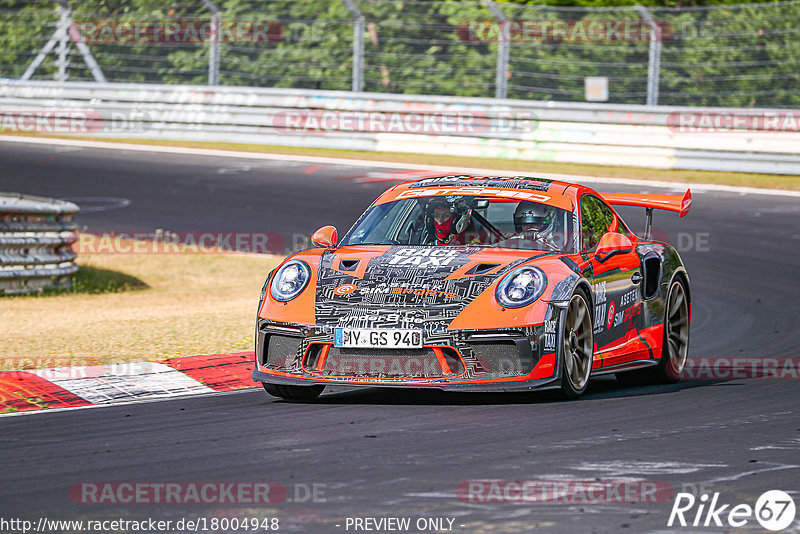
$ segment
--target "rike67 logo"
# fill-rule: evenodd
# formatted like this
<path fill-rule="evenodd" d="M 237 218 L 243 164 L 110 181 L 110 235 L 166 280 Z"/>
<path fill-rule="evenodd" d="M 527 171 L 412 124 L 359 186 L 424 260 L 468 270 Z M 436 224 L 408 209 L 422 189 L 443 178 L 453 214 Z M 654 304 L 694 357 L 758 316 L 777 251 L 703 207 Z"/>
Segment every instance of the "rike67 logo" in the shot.
<path fill-rule="evenodd" d="M 745 503 L 733 505 L 721 502 L 719 492 L 715 492 L 710 498 L 708 494 L 703 494 L 698 498 L 690 493 L 677 493 L 670 515 L 667 526 L 696 527 L 751 527 L 754 519 L 762 528 L 772 531 L 781 531 L 792 526 L 796 513 L 795 503 L 790 495 L 780 490 L 771 490 L 762 494 L 755 502 L 755 506 Z"/>

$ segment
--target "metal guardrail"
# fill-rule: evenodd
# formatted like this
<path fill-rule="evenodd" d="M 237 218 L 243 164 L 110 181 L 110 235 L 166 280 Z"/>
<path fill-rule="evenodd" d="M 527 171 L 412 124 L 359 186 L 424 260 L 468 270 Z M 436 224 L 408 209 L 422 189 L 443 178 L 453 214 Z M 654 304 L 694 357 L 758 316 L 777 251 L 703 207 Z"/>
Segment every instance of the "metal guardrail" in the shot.
<path fill-rule="evenodd" d="M 70 288 L 73 275 L 79 268 L 74 262 L 77 255 L 70 246 L 78 240 L 77 225 L 71 220 L 79 210 L 78 206 L 70 202 L 15 193 L 0 193 L 0 293 L 7 295 L 30 293 L 50 289 Z"/>
<path fill-rule="evenodd" d="M 751 109 L 689 108 L 658 106 L 529 101 L 518 100 L 268 88 L 41 82 L 11 82 L 0 85 L 0 132 L 21 124 L 19 116 L 54 111 L 79 114 L 85 119 L 75 131 L 47 131 L 47 120 L 43 132 L 107 137 L 243 143 L 502 158 L 536 161 L 678 169 L 800 174 L 800 130 L 780 131 L 750 127 L 725 130 L 697 121 L 698 127 L 684 132 L 675 122 L 680 113 L 755 116 L 780 113 L 800 122 L 800 112 Z M 457 117 L 464 114 L 472 127 L 463 129 L 414 131 L 409 128 L 391 129 L 389 119 L 397 116 L 401 122 L 419 115 Z M 349 120 L 355 115 L 387 118 L 380 129 Z M 308 119 L 324 119 L 327 112 L 333 120 L 315 129 Z"/>

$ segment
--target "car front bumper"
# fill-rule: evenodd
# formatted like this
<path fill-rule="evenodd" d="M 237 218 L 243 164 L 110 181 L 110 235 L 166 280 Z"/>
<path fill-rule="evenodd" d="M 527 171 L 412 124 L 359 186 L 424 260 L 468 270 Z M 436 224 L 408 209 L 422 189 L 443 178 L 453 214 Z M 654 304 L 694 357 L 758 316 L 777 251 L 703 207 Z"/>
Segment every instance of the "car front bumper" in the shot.
<path fill-rule="evenodd" d="M 556 339 L 545 332 L 542 325 L 514 329 L 451 331 L 424 334 L 423 349 L 341 349 L 333 346 L 333 329 L 305 325 L 281 323 L 260 319 L 257 323 L 254 380 L 269 383 L 293 385 L 332 385 L 382 387 L 429 388 L 466 391 L 522 391 L 546 388 L 555 384 L 559 378 L 555 347 Z"/>

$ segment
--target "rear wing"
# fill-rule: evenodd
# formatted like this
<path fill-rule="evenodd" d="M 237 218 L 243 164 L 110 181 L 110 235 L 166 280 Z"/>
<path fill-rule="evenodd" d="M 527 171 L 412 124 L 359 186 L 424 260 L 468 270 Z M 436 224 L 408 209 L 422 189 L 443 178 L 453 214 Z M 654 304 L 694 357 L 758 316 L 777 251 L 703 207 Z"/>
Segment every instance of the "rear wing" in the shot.
<path fill-rule="evenodd" d="M 679 213 L 679 217 L 683 217 L 688 214 L 692 201 L 691 191 L 687 189 L 684 195 L 644 194 L 618 193 L 601 193 L 601 195 L 610 205 L 617 205 L 643 207 L 646 209 L 646 223 L 644 237 L 649 240 L 651 234 L 653 209 L 659 209 Z"/>
<path fill-rule="evenodd" d="M 634 206 L 652 209 L 659 209 L 676 212 L 682 217 L 688 214 L 692 201 L 691 193 L 688 188 L 684 195 L 644 194 L 616 193 L 601 193 L 601 196 L 610 204 L 615 205 Z"/>

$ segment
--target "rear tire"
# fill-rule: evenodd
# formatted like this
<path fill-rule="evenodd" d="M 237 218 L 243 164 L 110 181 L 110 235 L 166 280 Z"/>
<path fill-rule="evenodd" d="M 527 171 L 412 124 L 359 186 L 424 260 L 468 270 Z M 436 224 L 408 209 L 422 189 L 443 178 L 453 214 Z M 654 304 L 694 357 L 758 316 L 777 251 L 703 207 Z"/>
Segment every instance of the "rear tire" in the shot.
<path fill-rule="evenodd" d="M 617 380 L 624 385 L 637 385 L 653 383 L 660 384 L 677 383 L 685 366 L 688 353 L 689 331 L 689 307 L 690 301 L 683 282 L 678 278 L 671 285 L 666 302 L 665 310 L 664 331 L 661 357 L 657 366 L 642 370 L 617 374 Z"/>
<path fill-rule="evenodd" d="M 689 332 L 689 299 L 683 282 L 679 279 L 674 281 L 670 289 L 665 312 L 664 335 L 662 342 L 662 354 L 659 364 L 656 368 L 656 380 L 663 383 L 674 383 L 678 381 L 685 366 L 688 354 Z"/>
<path fill-rule="evenodd" d="M 575 399 L 582 395 L 588 386 L 593 360 L 593 336 L 591 315 L 586 296 L 579 290 L 571 298 L 564 316 L 564 323 L 561 330 L 561 341 L 559 346 L 561 373 L 561 394 L 568 399 Z"/>
<path fill-rule="evenodd" d="M 304 386 L 284 385 L 268 383 L 263 382 L 262 385 L 267 393 L 275 397 L 291 400 L 312 400 L 317 398 L 323 392 L 325 385 Z"/>

